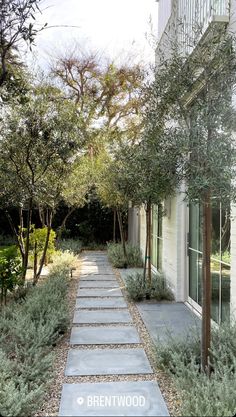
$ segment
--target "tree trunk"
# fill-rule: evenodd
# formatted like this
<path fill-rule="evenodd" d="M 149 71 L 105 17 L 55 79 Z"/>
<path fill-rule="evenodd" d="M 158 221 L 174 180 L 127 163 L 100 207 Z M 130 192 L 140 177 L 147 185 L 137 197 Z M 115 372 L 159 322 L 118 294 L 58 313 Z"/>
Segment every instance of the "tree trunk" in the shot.
<path fill-rule="evenodd" d="M 211 267 L 210 263 L 211 259 L 211 231 L 212 215 L 211 200 L 211 196 L 210 192 L 207 192 L 203 204 L 203 262 L 202 285 L 202 335 L 201 358 L 201 366 L 203 371 L 209 371 L 209 352 L 211 340 Z"/>
<path fill-rule="evenodd" d="M 66 215 L 63 220 L 59 228 L 58 229 L 57 236 L 57 240 L 58 242 L 61 238 L 63 230 L 66 228 L 66 223 L 71 214 L 76 210 L 76 207 L 71 207 Z"/>
<path fill-rule="evenodd" d="M 39 268 L 35 277 L 33 281 L 33 285 L 36 285 L 40 277 L 45 260 L 47 252 L 49 241 L 51 231 L 52 219 L 52 211 L 48 212 L 48 217 L 47 232 L 43 253 L 41 258 Z"/>
<path fill-rule="evenodd" d="M 5 214 L 6 216 L 10 225 L 12 232 L 14 235 L 21 254 L 22 260 L 22 264 L 23 266 L 24 254 L 24 246 L 23 248 L 22 243 L 19 238 L 19 234 L 18 234 L 13 222 L 13 221 L 8 211 L 6 209 Z"/>
<path fill-rule="evenodd" d="M 38 261 L 37 245 L 37 242 L 35 242 L 34 253 L 34 272 L 33 281 L 35 280 L 37 275 Z"/>
<path fill-rule="evenodd" d="M 145 256 L 144 275 L 144 279 L 146 279 L 146 268 L 147 270 L 147 275 L 148 285 L 151 286 L 151 279 L 152 281 L 151 274 L 151 204 L 152 203 L 148 202 L 146 208 L 146 241 Z"/>
<path fill-rule="evenodd" d="M 39 218 L 41 223 L 42 228 L 45 227 L 45 216 L 44 209 L 39 206 L 38 209 Z"/>
<path fill-rule="evenodd" d="M 27 216 L 26 232 L 25 245 L 25 252 L 23 266 L 23 270 L 22 279 L 25 280 L 27 271 L 28 264 L 29 250 L 30 231 L 31 227 L 32 211 L 32 209 L 33 201 L 31 197 L 29 200 L 29 202 Z"/>
<path fill-rule="evenodd" d="M 123 227 L 121 214 L 119 209 L 117 209 L 117 214 L 119 226 L 120 231 L 121 243 L 122 243 L 123 251 L 124 255 L 125 263 L 124 267 L 127 268 L 128 264 L 127 259 L 127 254 L 125 241 L 124 236 L 124 232 Z"/>
<path fill-rule="evenodd" d="M 113 241 L 115 244 L 116 240 L 116 209 L 113 209 Z"/>

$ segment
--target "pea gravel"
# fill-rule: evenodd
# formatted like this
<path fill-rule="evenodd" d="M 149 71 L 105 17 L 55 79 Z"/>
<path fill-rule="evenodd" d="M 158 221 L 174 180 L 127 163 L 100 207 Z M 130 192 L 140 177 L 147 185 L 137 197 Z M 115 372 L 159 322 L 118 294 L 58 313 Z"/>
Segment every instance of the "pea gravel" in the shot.
<path fill-rule="evenodd" d="M 34 416 L 35 417 L 58 416 L 62 386 L 65 383 L 103 382 L 132 381 L 157 381 L 159 385 L 162 394 L 166 402 L 169 412 L 171 416 L 180 416 L 179 408 L 180 404 L 180 399 L 173 385 L 173 382 L 168 374 L 156 368 L 154 354 L 153 343 L 134 302 L 128 299 L 125 291 L 124 284 L 117 269 L 115 271 L 116 277 L 128 306 L 128 308 L 133 320 L 133 324 L 137 329 L 142 343 L 138 345 L 92 345 L 80 345 L 79 349 L 100 349 L 107 348 L 111 349 L 126 348 L 134 349 L 138 347 L 144 349 L 154 372 L 153 374 L 133 375 L 115 375 L 72 377 L 68 377 L 64 376 L 64 372 L 66 365 L 68 350 L 72 348 L 77 350 L 79 346 L 71 346 L 69 342 L 70 338 L 71 329 L 73 325 L 73 319 L 77 292 L 80 275 L 80 271 L 82 263 L 81 258 L 79 258 L 72 278 L 69 283 L 69 289 L 68 300 L 70 312 L 70 325 L 67 332 L 54 349 L 55 360 L 54 361 L 54 374 L 50 389 L 44 399 L 44 402 L 41 408 Z M 84 325 L 76 325 L 80 327 Z"/>

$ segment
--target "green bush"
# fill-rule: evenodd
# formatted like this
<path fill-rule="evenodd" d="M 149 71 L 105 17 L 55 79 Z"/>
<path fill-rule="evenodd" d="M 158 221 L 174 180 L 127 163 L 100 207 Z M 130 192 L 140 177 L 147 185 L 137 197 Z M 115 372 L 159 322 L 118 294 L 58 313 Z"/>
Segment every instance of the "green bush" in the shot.
<path fill-rule="evenodd" d="M 16 246 L 10 246 L 1 249 L 0 254 L 0 277 L 1 299 L 1 303 L 6 302 L 7 292 L 13 292 L 17 285 L 22 285 L 22 278 L 21 280 L 22 272 L 21 261 L 18 255 L 18 252 Z"/>
<path fill-rule="evenodd" d="M 53 255 L 52 260 L 52 264 L 50 267 L 50 273 L 53 274 L 57 274 L 55 275 L 61 274 L 61 272 L 65 273 L 69 275 L 71 269 L 75 267 L 78 259 L 77 258 L 74 254 L 73 252 L 68 251 L 60 252 L 62 251 L 58 251 Z"/>
<path fill-rule="evenodd" d="M 0 416 L 13 416 L 30 415 L 38 409 L 52 376 L 52 369 L 53 357 L 50 352 L 60 336 L 64 333 L 67 328 L 69 321 L 69 314 L 67 304 L 67 295 L 68 283 L 67 274 L 63 271 L 60 273 L 52 273 L 44 283 L 37 287 L 32 287 L 29 291 L 25 301 L 9 305 L 1 312 L 0 321 Z M 1 365 L 6 371 L 2 372 Z"/>
<path fill-rule="evenodd" d="M 125 259 L 122 244 L 118 243 L 119 244 L 113 243 L 109 243 L 108 246 L 108 257 L 113 266 L 117 268 L 132 267 L 142 267 L 143 264 L 139 247 L 135 246 L 132 245 L 127 243 L 126 245 L 127 257 L 127 262 Z"/>
<path fill-rule="evenodd" d="M 135 301 L 142 301 L 146 296 L 147 290 L 147 286 L 143 278 L 143 275 L 139 273 L 134 273 L 136 274 L 131 274 L 127 276 L 125 280 L 126 288 L 129 298 Z"/>
<path fill-rule="evenodd" d="M 8 235 L 0 234 L 0 247 L 3 246 L 11 246 L 15 244 L 16 244 L 16 238 L 15 240 L 12 236 Z"/>
<path fill-rule="evenodd" d="M 182 402 L 181 415 L 194 416 L 228 416 L 235 415 L 236 405 L 236 374 L 236 323 L 233 324 L 225 323 L 218 328 L 213 330 L 212 336 L 211 353 L 210 357 L 212 372 L 208 375 L 200 372 L 200 361 L 201 357 L 200 348 L 200 340 L 199 331 L 194 332 L 181 339 L 177 340 L 170 336 L 165 344 L 158 342 L 156 346 L 156 360 L 158 365 L 171 371 L 177 388 L 181 392 Z"/>
<path fill-rule="evenodd" d="M 57 245 L 58 249 L 62 251 L 67 251 L 72 252 L 76 255 L 78 255 L 81 251 L 82 247 L 82 243 L 80 240 L 76 239 L 63 239 L 59 241 Z"/>
<path fill-rule="evenodd" d="M 31 263 L 33 262 L 35 258 L 37 258 L 37 262 L 42 256 L 43 252 L 47 235 L 48 231 L 46 226 L 42 228 L 35 228 L 33 225 L 30 235 L 30 259 L 29 259 Z M 51 261 L 53 255 L 55 251 L 55 241 L 56 235 L 55 231 L 51 230 L 48 245 L 47 253 L 47 257 L 46 261 Z"/>
<path fill-rule="evenodd" d="M 144 298 L 160 300 L 167 300 L 171 301 L 175 299 L 172 292 L 168 287 L 164 275 L 152 275 L 152 281 L 150 286 L 147 281 L 144 281 L 143 273 L 136 272 L 136 273 L 128 275 L 125 280 L 126 288 L 129 298 L 135 301 L 140 301 L 144 299 Z"/>
<path fill-rule="evenodd" d="M 154 299 L 158 301 L 165 300 L 169 301 L 173 301 L 174 297 L 172 292 L 170 288 L 168 287 L 165 276 L 162 274 L 153 274 L 152 276 L 152 280 L 150 290 L 150 298 Z"/>

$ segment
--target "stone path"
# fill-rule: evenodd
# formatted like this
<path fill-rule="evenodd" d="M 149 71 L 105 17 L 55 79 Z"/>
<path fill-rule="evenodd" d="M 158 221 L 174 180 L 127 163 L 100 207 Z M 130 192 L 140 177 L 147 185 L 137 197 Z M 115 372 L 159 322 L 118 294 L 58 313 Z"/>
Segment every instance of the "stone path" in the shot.
<path fill-rule="evenodd" d="M 133 323 L 128 307 L 106 255 L 101 252 L 92 252 L 84 254 L 72 328 L 70 342 L 71 347 L 68 353 L 65 375 L 72 378 L 71 383 L 63 384 L 59 415 L 65 416 L 169 416 L 167 408 L 157 383 L 151 379 L 153 371 L 142 345 L 138 332 Z M 74 383 L 73 378 L 99 376 L 109 376 L 109 382 L 88 382 Z M 147 375 L 147 380 L 139 382 L 131 379 L 138 375 Z M 124 381 L 112 381 L 112 376 L 124 376 Z"/>

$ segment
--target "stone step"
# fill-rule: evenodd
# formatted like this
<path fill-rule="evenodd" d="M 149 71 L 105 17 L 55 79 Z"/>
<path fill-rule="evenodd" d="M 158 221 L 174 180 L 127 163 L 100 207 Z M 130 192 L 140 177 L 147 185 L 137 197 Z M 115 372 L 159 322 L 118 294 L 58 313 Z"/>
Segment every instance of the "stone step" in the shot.
<path fill-rule="evenodd" d="M 93 281 L 81 281 L 79 285 L 79 289 L 84 288 L 119 288 L 119 284 L 115 281 L 109 281 L 95 280 Z"/>
<path fill-rule="evenodd" d="M 135 327 L 131 326 L 119 326 L 99 327 L 94 327 L 72 327 L 70 342 L 71 345 L 95 345 L 106 344 L 110 345 L 117 344 L 137 344 L 141 343 L 138 333 Z"/>
<path fill-rule="evenodd" d="M 149 374 L 153 373 L 147 357 L 143 349 L 99 349 L 87 350 L 69 349 L 65 373 L 66 376 L 78 376 L 101 375 L 120 375 Z"/>
<path fill-rule="evenodd" d="M 76 308 L 84 309 L 87 308 L 104 308 L 102 309 L 111 308 L 127 308 L 127 304 L 124 299 L 123 297 L 114 297 L 108 298 L 104 297 L 96 298 L 95 297 L 91 298 L 90 297 L 84 298 L 81 297 L 76 299 Z"/>
<path fill-rule="evenodd" d="M 84 289 L 79 289 L 77 295 L 77 297 L 113 297 L 122 296 L 122 293 L 120 289 L 118 288 L 109 288 L 105 289 L 95 288 L 88 288 Z"/>
<path fill-rule="evenodd" d="M 73 322 L 75 324 L 102 324 L 123 323 L 128 323 L 132 322 L 132 318 L 128 310 L 116 311 L 118 310 L 105 309 L 107 310 L 92 310 L 88 311 L 80 310 L 75 311 Z"/>
<path fill-rule="evenodd" d="M 116 281 L 116 276 L 113 274 L 106 274 L 108 275 L 100 274 L 85 274 L 80 277 L 80 282 L 83 281 L 100 281 L 98 280 L 107 281 Z"/>
<path fill-rule="evenodd" d="M 137 382 L 114 382 L 92 383 L 70 384 L 63 384 L 61 403 L 59 413 L 59 417 L 72 416 L 83 417 L 92 416 L 102 417 L 111 416 L 153 416 L 157 417 L 162 416 L 169 416 L 168 411 L 157 382 L 147 381 L 141 381 Z"/>

